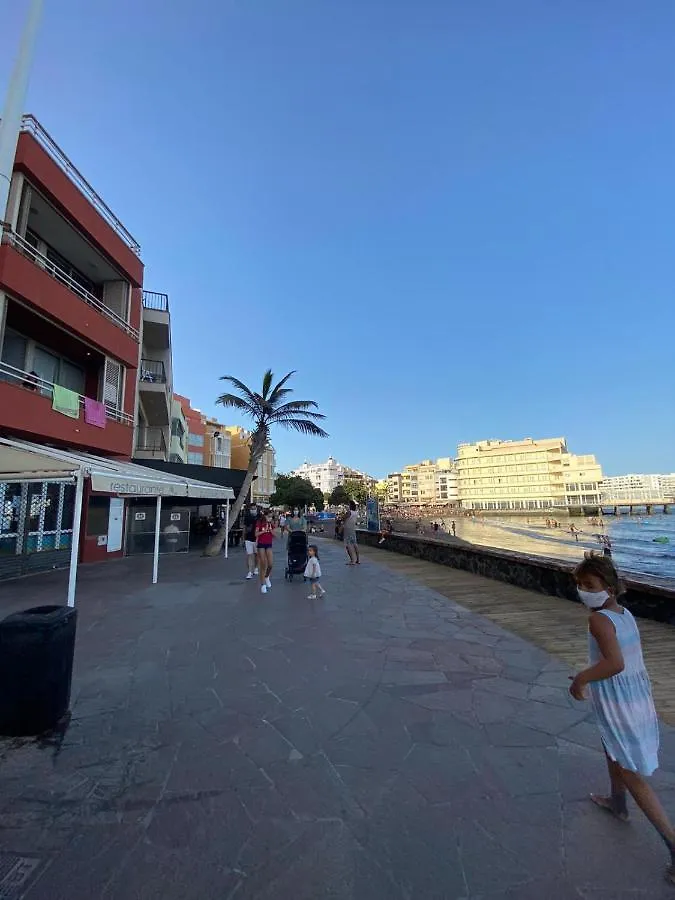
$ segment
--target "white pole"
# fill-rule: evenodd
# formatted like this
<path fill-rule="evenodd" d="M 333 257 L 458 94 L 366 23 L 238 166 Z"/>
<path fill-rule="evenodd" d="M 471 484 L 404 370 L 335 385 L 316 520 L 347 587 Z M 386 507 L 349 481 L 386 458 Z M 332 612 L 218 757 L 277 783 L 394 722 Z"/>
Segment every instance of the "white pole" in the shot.
<path fill-rule="evenodd" d="M 160 524 L 162 500 L 161 494 L 156 497 L 156 516 L 154 542 L 153 570 L 152 583 L 156 584 L 158 580 L 159 543 L 160 541 Z"/>
<path fill-rule="evenodd" d="M 72 531 L 69 576 L 68 584 L 67 605 L 74 608 L 75 602 L 75 595 L 79 549 L 81 519 L 81 515 L 83 502 L 84 472 L 80 469 L 77 475 L 74 507 L 74 511 Z"/>
<path fill-rule="evenodd" d="M 4 222 L 6 218 L 10 187 L 21 123 L 28 85 L 29 76 L 40 18 L 42 13 L 43 0 L 29 0 L 28 15 L 20 41 L 18 53 L 7 90 L 0 128 L 0 222 Z"/>
<path fill-rule="evenodd" d="M 225 525 L 226 529 L 225 548 L 225 558 L 228 559 L 229 545 L 229 520 L 230 502 L 228 498 L 226 505 L 226 510 Z"/>

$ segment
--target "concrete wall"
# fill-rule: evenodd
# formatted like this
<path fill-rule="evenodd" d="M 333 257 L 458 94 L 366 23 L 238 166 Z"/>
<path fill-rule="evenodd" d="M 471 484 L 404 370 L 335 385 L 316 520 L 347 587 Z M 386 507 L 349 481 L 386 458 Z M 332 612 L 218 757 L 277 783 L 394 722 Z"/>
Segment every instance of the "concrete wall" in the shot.
<path fill-rule="evenodd" d="M 358 542 L 390 552 L 396 552 L 455 568 L 545 594 L 562 597 L 578 602 L 570 564 L 543 557 L 529 556 L 510 551 L 485 548 L 458 541 L 451 543 L 422 537 L 395 534 L 388 538 L 383 545 L 378 545 L 380 534 L 359 531 Z M 621 600 L 635 615 L 675 625 L 675 591 L 629 578 L 623 578 L 626 591 Z"/>

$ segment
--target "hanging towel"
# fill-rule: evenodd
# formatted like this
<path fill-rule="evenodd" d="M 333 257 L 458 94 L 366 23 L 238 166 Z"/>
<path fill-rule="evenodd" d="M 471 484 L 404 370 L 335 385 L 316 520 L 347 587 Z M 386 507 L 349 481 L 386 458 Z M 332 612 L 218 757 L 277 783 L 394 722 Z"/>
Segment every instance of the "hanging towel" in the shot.
<path fill-rule="evenodd" d="M 52 388 L 52 408 L 56 411 L 64 415 L 74 419 L 79 419 L 79 395 L 75 392 L 56 384 Z"/>
<path fill-rule="evenodd" d="M 93 399 L 94 398 L 84 397 L 84 418 L 86 423 L 101 428 L 106 428 L 106 413 L 104 403 Z"/>

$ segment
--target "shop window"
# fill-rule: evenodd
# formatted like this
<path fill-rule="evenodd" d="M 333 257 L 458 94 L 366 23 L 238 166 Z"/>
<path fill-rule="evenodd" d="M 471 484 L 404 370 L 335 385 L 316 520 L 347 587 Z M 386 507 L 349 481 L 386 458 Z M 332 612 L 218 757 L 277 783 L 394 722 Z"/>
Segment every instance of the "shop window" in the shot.
<path fill-rule="evenodd" d="M 87 527 L 86 532 L 88 536 L 96 536 L 108 533 L 110 498 L 106 497 L 90 496 L 89 501 L 87 519 Z"/>

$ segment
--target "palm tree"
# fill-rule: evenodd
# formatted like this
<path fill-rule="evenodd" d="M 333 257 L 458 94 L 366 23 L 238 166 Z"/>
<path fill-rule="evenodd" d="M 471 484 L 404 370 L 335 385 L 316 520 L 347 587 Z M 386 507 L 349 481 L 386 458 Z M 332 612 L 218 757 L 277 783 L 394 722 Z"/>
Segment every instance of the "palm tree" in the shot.
<path fill-rule="evenodd" d="M 235 522 L 244 503 L 260 460 L 270 444 L 270 429 L 276 425 L 308 435 L 327 438 L 327 432 L 316 423 L 326 417 L 317 411 L 319 406 L 312 400 L 288 401 L 287 398 L 294 392 L 286 384 L 296 371 L 289 372 L 275 386 L 273 371 L 267 370 L 263 376 L 262 391 L 258 393 L 252 390 L 240 380 L 232 376 L 223 376 L 220 380 L 228 382 L 236 389 L 236 393 L 224 393 L 216 400 L 217 404 L 238 410 L 253 419 L 254 427 L 250 441 L 250 458 L 246 476 L 230 513 L 230 524 Z M 205 548 L 205 556 L 216 556 L 222 548 L 226 537 L 226 530 L 223 526 Z"/>

